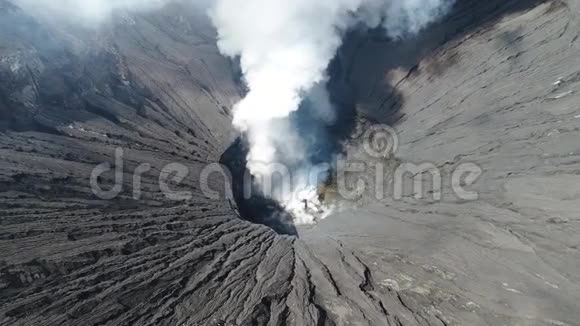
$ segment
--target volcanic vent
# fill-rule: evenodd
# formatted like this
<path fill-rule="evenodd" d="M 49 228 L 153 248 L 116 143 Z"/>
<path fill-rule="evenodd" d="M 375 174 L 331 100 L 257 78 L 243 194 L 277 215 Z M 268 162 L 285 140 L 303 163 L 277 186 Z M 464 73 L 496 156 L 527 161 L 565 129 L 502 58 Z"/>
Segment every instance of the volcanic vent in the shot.
<path fill-rule="evenodd" d="M 338 56 L 330 63 L 328 87 L 329 99 L 333 106 L 333 110 L 337 117 L 330 123 L 323 123 L 312 117 L 313 113 L 312 104 L 307 102 L 302 105 L 299 110 L 291 115 L 292 125 L 296 126 L 300 133 L 308 135 L 305 139 L 304 146 L 308 147 L 306 151 L 310 154 L 308 160 L 314 166 L 319 165 L 324 167 L 320 171 L 315 197 L 315 201 L 305 199 L 297 201 L 305 207 L 299 209 L 301 213 L 313 218 L 306 223 L 314 223 L 332 211 L 337 197 L 331 182 L 336 177 L 334 160 L 341 155 L 345 144 L 351 135 L 357 120 L 356 112 L 352 99 L 351 93 L 342 76 L 343 65 Z M 261 189 L 247 168 L 248 144 L 243 138 L 238 138 L 226 151 L 222 156 L 220 162 L 231 172 L 233 194 L 240 214 L 243 219 L 270 227 L 279 233 L 284 234 L 297 235 L 295 224 L 300 222 L 296 220 L 296 216 L 278 201 L 269 196 L 264 196 Z M 283 181 L 274 176 L 273 181 L 274 185 Z M 290 178 L 294 177 L 293 171 L 289 168 Z M 251 196 L 245 195 L 248 190 Z"/>

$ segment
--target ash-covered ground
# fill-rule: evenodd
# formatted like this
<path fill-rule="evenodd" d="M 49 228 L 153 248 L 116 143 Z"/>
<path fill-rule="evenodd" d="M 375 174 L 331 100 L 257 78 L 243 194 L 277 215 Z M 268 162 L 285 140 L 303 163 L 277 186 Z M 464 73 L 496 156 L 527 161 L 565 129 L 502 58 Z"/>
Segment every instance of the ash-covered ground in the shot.
<path fill-rule="evenodd" d="M 415 39 L 394 42 L 377 33 L 350 33 L 335 62 L 334 82 L 348 93 L 359 117 L 395 128 L 400 146 L 388 162 L 367 154 L 354 140 L 341 148 L 344 156 L 354 161 L 384 163 L 387 173 L 402 163 L 431 163 L 443 176 L 441 200 L 415 199 L 415 193 L 405 191 L 397 201 L 387 180 L 384 198 L 377 199 L 373 192 L 360 194 L 349 206 L 311 226 L 293 226 L 290 220 L 274 224 L 251 218 L 264 212 L 228 199 L 225 179 L 216 173 L 200 185 L 200 174 L 208 164 L 222 162 L 238 136 L 231 126 L 231 110 L 242 94 L 236 65 L 220 55 L 215 43 L 215 32 L 203 14 L 182 5 L 170 5 L 158 12 L 116 17 L 110 26 L 97 32 L 37 19 L 6 0 L 0 0 L 0 325 L 502 325 L 578 325 L 580 318 L 580 231 L 578 221 L 580 209 L 580 40 L 580 1 L 459 0 L 449 15 Z M 97 198 L 91 189 L 91 173 L 98 164 L 115 162 L 115 148 L 123 148 L 121 191 L 114 199 Z M 449 176 L 461 163 L 475 163 L 484 172 L 468 190 L 478 193 L 478 200 L 462 200 L 453 193 Z M 158 181 L 168 163 L 188 166 L 188 177 L 170 185 L 172 192 L 189 192 L 179 201 L 167 199 Z M 140 194 L 134 193 L 134 171 L 143 163 L 151 165 L 142 175 Z M 101 175 L 98 181 L 107 191 L 116 183 L 113 171 Z M 221 191 L 220 200 L 206 198 L 204 187 Z M 361 176 L 373 190 L 373 171 Z"/>

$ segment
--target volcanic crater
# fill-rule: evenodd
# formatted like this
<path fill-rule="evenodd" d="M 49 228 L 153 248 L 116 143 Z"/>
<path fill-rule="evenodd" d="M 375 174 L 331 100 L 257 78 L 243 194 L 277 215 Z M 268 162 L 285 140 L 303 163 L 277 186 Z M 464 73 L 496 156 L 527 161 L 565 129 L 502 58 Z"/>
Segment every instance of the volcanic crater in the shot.
<path fill-rule="evenodd" d="M 377 31 L 351 30 L 331 66 L 331 95 L 340 112 L 338 122 L 326 131 L 332 140 L 329 152 L 366 162 L 370 160 L 350 138 L 358 120 L 393 126 L 400 138 L 396 162 L 433 163 L 447 177 L 459 164 L 471 162 L 483 168 L 482 176 L 472 187 L 480 196 L 474 201 L 461 200 L 444 184 L 441 201 L 417 200 L 411 191 L 398 201 L 388 195 L 378 201 L 369 195 L 311 226 L 297 226 L 277 203 L 265 198 L 242 199 L 240 179 L 245 172 L 245 143 L 231 125 L 232 109 L 244 94 L 237 63 L 223 57 L 216 48 L 216 32 L 206 16 L 183 4 L 173 3 L 156 12 L 116 18 L 112 24 L 99 32 L 67 26 L 26 13 L 10 1 L 0 0 L 0 325 L 500 325 L 578 325 L 580 250 L 578 215 L 580 207 L 580 112 L 577 106 L 580 83 L 579 1 L 458 0 L 449 14 L 417 37 L 392 41 Z M 165 167 L 177 163 L 189 168 L 186 178 L 170 184 L 171 191 L 189 193 L 180 201 L 167 199 L 159 184 Z M 103 162 L 115 167 L 97 179 L 103 189 L 121 188 L 119 195 L 109 201 L 95 196 L 89 183 L 93 169 Z M 222 163 L 232 171 L 232 181 L 215 174 L 202 186 L 199 177 L 208 164 Z M 142 174 L 138 197 L 131 177 L 142 163 L 151 167 Z M 221 200 L 213 200 L 204 195 L 204 185 L 220 193 Z M 119 184 L 113 170 L 120 167 L 123 177 Z M 122 148 L 122 167 L 114 153 Z M 230 184 L 235 200 L 227 200 Z"/>

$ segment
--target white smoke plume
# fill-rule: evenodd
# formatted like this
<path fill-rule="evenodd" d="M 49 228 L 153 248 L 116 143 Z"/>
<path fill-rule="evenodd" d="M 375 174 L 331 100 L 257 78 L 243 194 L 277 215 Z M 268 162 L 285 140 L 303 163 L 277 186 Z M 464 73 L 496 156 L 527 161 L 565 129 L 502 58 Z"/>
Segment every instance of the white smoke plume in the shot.
<path fill-rule="evenodd" d="M 394 39 L 399 39 L 417 34 L 429 24 L 434 22 L 446 14 L 451 8 L 456 0 L 366 0 L 360 8 L 358 17 L 359 21 L 371 28 L 382 26 L 387 34 Z"/>
<path fill-rule="evenodd" d="M 302 163 L 303 170 L 307 154 L 296 129 L 284 127 L 284 121 L 294 112 L 298 110 L 303 100 L 310 95 L 313 99 L 324 123 L 325 118 L 332 118 L 332 110 L 324 89 L 327 67 L 341 44 L 343 33 L 355 24 L 363 23 L 372 29 L 382 25 L 393 39 L 415 34 L 445 13 L 454 4 L 452 0 L 247 0 L 242 3 L 238 0 L 217 0 L 211 12 L 211 18 L 218 31 L 220 49 L 224 55 L 240 58 L 241 66 L 249 92 L 234 108 L 234 125 L 247 135 L 250 146 L 248 157 L 248 167 L 251 173 L 257 176 L 273 174 L 272 163 L 282 163 L 292 166 Z M 308 223 L 313 221 L 314 216 L 305 211 L 304 201 L 311 202 L 311 207 L 319 207 L 317 189 L 321 180 L 312 180 L 297 171 L 293 171 L 293 176 L 298 178 L 290 192 L 275 197 L 298 218 L 298 222 Z"/>

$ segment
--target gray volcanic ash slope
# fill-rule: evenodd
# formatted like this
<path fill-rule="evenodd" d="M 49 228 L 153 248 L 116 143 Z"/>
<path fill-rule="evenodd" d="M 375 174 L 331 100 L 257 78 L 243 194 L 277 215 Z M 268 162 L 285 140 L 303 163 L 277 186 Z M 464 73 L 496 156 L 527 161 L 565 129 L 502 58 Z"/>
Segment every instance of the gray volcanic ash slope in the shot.
<path fill-rule="evenodd" d="M 446 174 L 463 161 L 477 163 L 485 172 L 474 186 L 481 197 L 475 201 L 458 201 L 444 188 L 442 202 L 416 201 L 410 194 L 402 200 L 363 198 L 355 208 L 342 211 L 310 227 L 297 227 L 298 237 L 278 234 L 269 227 L 240 219 L 234 201 L 206 199 L 197 178 L 204 165 L 218 162 L 237 137 L 231 125 L 231 108 L 242 95 L 235 66 L 218 54 L 214 30 L 204 16 L 182 5 L 170 5 L 153 14 L 123 15 L 98 33 L 34 18 L 6 0 L 0 0 L 0 325 L 578 325 L 580 294 L 580 243 L 578 219 L 580 208 L 580 109 L 578 105 L 580 85 L 579 1 L 458 1 L 450 14 L 415 40 L 393 42 L 373 33 L 351 33 L 333 64 L 335 90 L 346 90 L 362 117 L 391 124 L 398 131 L 400 143 L 395 157 L 402 162 L 432 162 Z M 140 163 L 149 163 L 152 169 L 143 174 L 141 197 L 134 200 L 130 178 L 124 178 L 122 194 L 111 200 L 98 199 L 90 190 L 89 177 L 96 164 L 115 161 L 115 147 L 123 148 L 123 168 L 130 176 Z M 170 201 L 160 192 L 158 178 L 164 166 L 177 162 L 188 166 L 190 175 L 171 189 L 192 192 L 190 197 L 180 202 Z M 345 148 L 346 156 L 367 160 L 355 145 Z M 212 189 L 224 189 L 223 179 L 216 174 L 209 182 Z M 114 184 L 114 173 L 105 173 L 99 181 L 102 185 Z"/>

